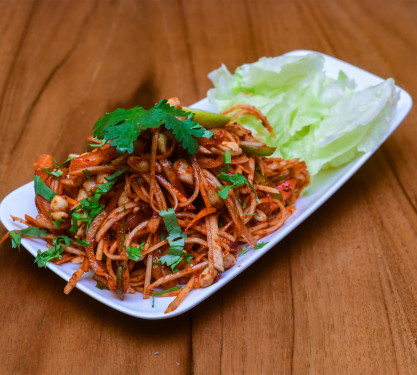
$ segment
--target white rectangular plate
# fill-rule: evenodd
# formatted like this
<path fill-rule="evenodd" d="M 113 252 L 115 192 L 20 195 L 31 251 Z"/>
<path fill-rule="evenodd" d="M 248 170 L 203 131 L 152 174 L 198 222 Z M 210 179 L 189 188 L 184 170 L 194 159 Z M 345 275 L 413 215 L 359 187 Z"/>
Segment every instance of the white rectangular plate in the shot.
<path fill-rule="evenodd" d="M 264 240 L 270 242 L 260 250 L 251 250 L 237 260 L 235 266 L 223 273 L 218 281 L 209 287 L 193 290 L 176 310 L 168 314 L 163 313 L 174 297 L 161 297 L 155 298 L 155 304 L 152 308 L 152 299 L 142 300 L 142 294 L 127 294 L 123 302 L 109 291 L 96 288 L 96 283 L 92 278 L 93 274 L 92 270 L 77 283 L 77 288 L 99 301 L 128 315 L 145 319 L 161 319 L 179 315 L 187 311 L 201 302 L 221 288 L 272 248 L 283 238 L 308 217 L 330 197 L 355 173 L 376 150 L 376 149 L 363 155 L 342 168 L 322 172 L 316 176 L 306 195 L 300 198 L 296 204 L 296 211 L 279 230 L 267 236 Z M 22 229 L 24 225 L 14 222 L 9 215 L 24 217 L 25 213 L 36 217 L 37 212 L 34 202 L 35 195 L 32 182 L 17 189 L 8 195 L 2 202 L 0 208 L 0 218 L 5 227 L 9 230 Z M 336 78 L 341 69 L 351 78 L 354 79 L 360 89 L 380 83 L 383 79 L 359 68 L 324 54 L 325 68 L 329 76 Z M 409 94 L 402 89 L 397 87 L 400 91 L 400 98 L 388 131 L 383 141 L 393 132 L 406 116 L 412 105 L 412 100 Z M 57 266 L 49 262 L 47 267 L 67 281 L 79 266 L 70 263 Z M 38 249 L 46 250 L 45 241 L 38 239 L 32 239 L 24 238 L 21 243 L 35 257 Z M 215 111 L 206 98 L 192 105 L 193 107 L 210 111 Z M 298 50 L 287 53 L 291 55 L 303 55 L 313 51 Z"/>

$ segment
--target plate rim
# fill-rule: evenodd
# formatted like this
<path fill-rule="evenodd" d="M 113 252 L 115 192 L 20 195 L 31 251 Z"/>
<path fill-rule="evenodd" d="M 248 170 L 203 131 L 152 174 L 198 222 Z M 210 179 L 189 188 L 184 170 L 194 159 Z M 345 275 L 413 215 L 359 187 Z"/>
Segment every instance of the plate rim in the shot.
<path fill-rule="evenodd" d="M 100 295 L 81 282 L 76 283 L 76 288 L 80 290 L 96 300 L 108 306 L 125 314 L 138 318 L 150 320 L 166 319 L 180 315 L 188 311 L 196 306 L 212 295 L 248 268 L 308 218 L 320 207 L 345 183 L 356 173 L 359 169 L 382 145 L 386 140 L 398 127 L 403 121 L 408 114 L 413 104 L 413 100 L 409 93 L 395 84 L 396 89 L 400 91 L 400 98 L 397 104 L 401 102 L 404 106 L 403 112 L 399 113 L 399 116 L 394 125 L 392 119 L 388 130 L 379 146 L 355 159 L 344 167 L 350 166 L 345 174 L 329 189 L 314 202 L 311 206 L 307 207 L 303 213 L 288 224 L 286 223 L 279 229 L 271 234 L 273 237 L 268 244 L 261 249 L 256 250 L 244 265 L 231 267 L 234 271 L 231 277 L 219 281 L 208 288 L 204 288 L 207 292 L 199 295 L 187 306 L 180 305 L 177 309 L 172 312 L 167 314 L 158 312 L 148 312 L 127 308 L 113 302 L 111 298 Z M 11 212 L 6 212 L 6 203 L 22 190 L 28 189 L 33 185 L 33 181 L 17 188 L 5 196 L 0 205 L 0 219 L 7 230 L 20 229 L 19 226 L 10 225 L 8 216 Z M 288 52 L 283 55 L 304 55 L 310 53 L 317 53 L 334 63 L 350 66 L 352 68 L 382 81 L 384 79 L 359 67 L 331 56 L 316 51 L 300 49 Z M 49 262 L 46 267 L 68 282 L 70 276 L 65 273 L 59 266 Z M 34 250 L 32 244 L 33 240 L 26 238 L 22 238 L 22 244 L 26 250 L 34 256 L 36 256 L 36 250 Z M 191 105 L 191 107 L 198 107 L 208 102 L 207 96 Z M 174 299 L 174 297 L 163 297 L 168 303 Z"/>

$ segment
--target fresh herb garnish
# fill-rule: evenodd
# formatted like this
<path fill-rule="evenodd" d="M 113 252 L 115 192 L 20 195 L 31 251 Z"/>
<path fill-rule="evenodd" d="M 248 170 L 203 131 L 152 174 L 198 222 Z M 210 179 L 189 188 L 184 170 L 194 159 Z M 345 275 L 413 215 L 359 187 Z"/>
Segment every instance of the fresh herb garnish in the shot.
<path fill-rule="evenodd" d="M 130 246 L 126 249 L 127 255 L 128 253 L 127 258 L 135 261 L 139 261 L 139 260 L 142 256 L 141 250 L 143 250 L 145 246 L 144 242 L 139 245 L 139 248 L 132 246 Z"/>
<path fill-rule="evenodd" d="M 98 148 L 103 146 L 108 142 L 105 140 L 101 140 L 99 144 L 89 144 L 90 147 L 94 148 Z"/>
<path fill-rule="evenodd" d="M 186 253 L 184 257 L 185 260 L 187 264 L 190 264 L 193 257 L 193 255 L 188 253 Z"/>
<path fill-rule="evenodd" d="M 90 243 L 88 241 L 84 241 L 79 238 L 76 238 L 76 242 L 80 245 L 85 247 L 89 245 Z"/>
<path fill-rule="evenodd" d="M 242 250 L 238 255 L 239 257 L 242 256 L 250 250 L 245 246 L 244 247 L 243 245 Z"/>
<path fill-rule="evenodd" d="M 45 168 L 44 170 L 47 174 L 52 175 L 52 176 L 57 178 L 58 179 L 63 175 L 63 171 L 58 169 L 54 170 L 51 171 L 49 168 Z"/>
<path fill-rule="evenodd" d="M 109 289 L 108 286 L 103 283 L 99 281 L 98 280 L 96 284 L 96 288 L 97 288 L 101 290 Z"/>
<path fill-rule="evenodd" d="M 38 267 L 46 267 L 47 262 L 57 258 L 61 258 L 61 256 L 65 249 L 65 247 L 71 245 L 71 240 L 67 235 L 63 235 L 53 239 L 52 246 L 46 251 L 42 252 L 38 249 L 37 255 L 34 262 L 37 263 Z"/>
<path fill-rule="evenodd" d="M 84 175 L 85 175 L 87 179 L 91 179 L 91 177 L 89 171 L 87 169 L 83 169 L 82 171 Z"/>
<path fill-rule="evenodd" d="M 262 242 L 254 246 L 255 251 L 256 250 L 259 249 L 263 247 L 270 242 Z M 242 256 L 250 250 L 245 246 L 244 245 L 241 249 L 243 250 L 238 254 L 239 257 Z"/>
<path fill-rule="evenodd" d="M 53 190 L 48 187 L 39 176 L 35 175 L 34 178 L 34 185 L 35 193 L 38 194 L 50 202 L 52 201 L 56 194 Z"/>
<path fill-rule="evenodd" d="M 231 149 L 230 151 L 229 149 L 224 152 L 223 157 L 225 164 L 227 165 L 231 163 Z"/>
<path fill-rule="evenodd" d="M 263 242 L 262 240 L 262 242 L 256 245 L 255 245 L 254 249 L 257 250 L 255 249 L 260 249 L 262 248 L 269 243 L 269 241 L 267 242 Z"/>
<path fill-rule="evenodd" d="M 228 172 L 230 171 L 231 155 L 231 149 L 230 151 L 229 149 L 225 151 L 222 156 L 223 156 L 224 164 L 225 162 L 225 167 L 221 168 L 219 172 Z"/>
<path fill-rule="evenodd" d="M 154 308 L 155 296 L 159 296 L 176 290 L 181 289 L 181 286 L 176 286 L 162 291 L 154 292 L 152 295 L 152 308 Z"/>
<path fill-rule="evenodd" d="M 183 253 L 184 245 L 184 241 L 187 235 L 183 233 L 178 223 L 175 211 L 170 207 L 167 211 L 160 211 L 159 214 L 163 219 L 166 228 L 169 234 L 167 238 L 170 246 L 168 253 L 160 258 L 161 263 L 171 267 L 172 271 L 175 271 L 175 267 L 182 261 L 183 257 L 188 255 Z"/>
<path fill-rule="evenodd" d="M 9 232 L 9 236 L 11 237 L 12 243 L 12 248 L 19 248 L 20 250 L 20 245 L 22 236 L 35 237 L 46 237 L 47 232 L 43 229 L 41 229 L 37 227 L 27 227 L 17 232 L 13 231 Z"/>
<path fill-rule="evenodd" d="M 259 217 L 261 216 L 257 213 L 244 213 L 244 215 L 249 216 L 254 216 Z"/>
<path fill-rule="evenodd" d="M 239 172 L 233 175 L 230 175 L 223 172 L 221 172 L 217 177 L 219 180 L 231 183 L 233 185 L 223 186 L 219 186 L 217 187 L 221 189 L 221 191 L 217 193 L 222 199 L 227 199 L 229 192 L 229 190 L 233 188 L 233 189 L 244 185 L 245 184 L 249 185 L 250 187 L 255 193 L 256 200 L 259 201 L 257 194 L 253 186 L 249 180 L 240 173 Z"/>
<path fill-rule="evenodd" d="M 105 177 L 106 181 L 104 184 L 99 184 L 95 192 L 94 197 L 97 200 L 103 195 L 109 192 L 113 186 L 116 182 L 119 176 L 123 174 L 128 168 L 124 168 L 118 170 L 113 174 L 107 177 Z"/>
<path fill-rule="evenodd" d="M 53 158 L 54 161 L 56 165 L 56 168 L 59 168 L 63 166 L 74 159 L 76 158 L 74 157 L 70 157 L 62 163 L 57 163 L 57 161 Z"/>
<path fill-rule="evenodd" d="M 77 210 L 82 208 L 83 213 L 79 212 L 74 212 L 72 215 L 72 224 L 69 230 L 73 233 L 76 233 L 78 229 L 78 222 L 86 222 L 86 233 L 95 217 L 101 213 L 106 206 L 99 204 L 98 200 L 95 200 L 93 195 L 93 197 L 84 198 L 76 208 Z"/>
<path fill-rule="evenodd" d="M 78 222 L 86 222 L 86 232 L 87 232 L 94 218 L 102 212 L 105 207 L 98 202 L 102 195 L 103 195 L 110 191 L 113 186 L 117 181 L 117 178 L 127 170 L 127 168 L 124 168 L 117 171 L 110 176 L 105 178 L 106 182 L 103 184 L 99 184 L 93 196 L 81 200 L 79 205 L 75 209 L 76 211 L 72 213 L 72 224 L 69 230 L 73 233 L 76 233 L 78 229 Z M 78 211 L 82 209 L 82 212 Z"/>
<path fill-rule="evenodd" d="M 127 152 L 132 153 L 134 149 L 134 143 L 138 138 L 142 130 L 153 128 L 157 128 L 164 124 L 166 129 L 172 130 L 178 142 L 181 142 L 184 149 L 188 150 L 189 154 L 194 155 L 199 147 L 198 142 L 192 137 L 203 137 L 208 138 L 212 137 L 214 133 L 205 129 L 199 124 L 193 120 L 194 114 L 172 106 L 171 106 L 166 99 L 159 101 L 155 106 L 148 110 L 146 110 L 141 107 L 135 107 L 127 110 L 119 108 L 112 112 L 106 114 L 98 120 L 94 126 L 94 136 L 99 139 L 103 139 L 110 143 L 112 146 L 116 146 L 119 153 Z M 185 118 L 180 120 L 178 117 Z"/>
<path fill-rule="evenodd" d="M 52 223 L 55 226 L 53 227 L 59 228 L 61 225 L 63 221 L 64 223 L 64 219 L 60 219 L 56 220 L 55 221 L 51 219 Z"/>
<path fill-rule="evenodd" d="M 123 289 L 123 267 L 122 265 L 124 262 L 117 266 L 116 277 L 116 290 L 118 295 L 121 300 L 123 300 L 124 296 Z"/>

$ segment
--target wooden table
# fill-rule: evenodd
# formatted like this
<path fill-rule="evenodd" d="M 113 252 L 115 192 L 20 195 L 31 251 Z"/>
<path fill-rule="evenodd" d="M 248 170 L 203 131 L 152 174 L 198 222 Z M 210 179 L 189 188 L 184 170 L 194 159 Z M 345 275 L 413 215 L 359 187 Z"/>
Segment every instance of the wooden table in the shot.
<path fill-rule="evenodd" d="M 321 209 L 252 267 L 211 298 L 182 316 L 164 321 L 145 321 L 126 316 L 99 303 L 77 290 L 66 296 L 62 293 L 65 282 L 50 271 L 37 268 L 29 252 L 12 249 L 9 243 L 2 244 L 0 254 L 0 374 L 320 374 L 376 374 L 417 373 L 417 184 L 416 111 L 412 110 L 406 120 L 380 149 Z M 139 104 L 148 107 L 160 99 L 175 95 L 188 105 L 205 96 L 210 84 L 206 74 L 224 62 L 230 69 L 263 56 L 275 56 L 294 49 L 312 49 L 332 55 L 383 77 L 391 76 L 413 96 L 417 94 L 417 2 L 403 0 L 300 1 L 116 1 L 0 0 L 0 198 L 32 178 L 32 162 L 43 152 L 51 152 L 62 161 L 70 151 L 80 152 L 95 120 L 107 110 Z"/>

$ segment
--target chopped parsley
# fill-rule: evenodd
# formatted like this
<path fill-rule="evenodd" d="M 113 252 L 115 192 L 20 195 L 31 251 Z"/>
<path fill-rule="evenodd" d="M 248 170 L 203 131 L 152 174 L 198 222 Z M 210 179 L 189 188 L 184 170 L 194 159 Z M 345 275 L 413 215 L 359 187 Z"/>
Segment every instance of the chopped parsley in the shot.
<path fill-rule="evenodd" d="M 34 185 L 35 193 L 38 194 L 50 202 L 52 201 L 56 194 L 53 190 L 48 187 L 39 176 L 35 175 L 34 178 Z"/>
<path fill-rule="evenodd" d="M 9 236 L 11 237 L 12 243 L 12 248 L 19 248 L 20 250 L 20 245 L 22 236 L 35 237 L 42 237 L 40 238 L 46 237 L 47 232 L 43 229 L 41 229 L 37 227 L 28 227 L 26 228 L 21 230 L 17 232 L 13 231 L 9 232 Z"/>
<path fill-rule="evenodd" d="M 155 106 L 148 110 L 138 106 L 127 110 L 119 108 L 112 112 L 106 114 L 99 119 L 94 126 L 94 136 L 99 139 L 103 139 L 110 143 L 111 146 L 116 146 L 119 153 L 133 153 L 134 147 L 134 143 L 138 138 L 142 130 L 153 128 L 159 128 L 162 124 L 167 129 L 172 130 L 175 136 L 177 141 L 182 143 L 183 148 L 189 152 L 189 154 L 194 155 L 199 147 L 198 143 L 193 137 L 203 137 L 208 138 L 212 137 L 214 133 L 209 131 L 193 120 L 194 114 L 172 106 L 165 99 L 158 102 Z M 178 117 L 185 118 L 180 120 Z"/>
<path fill-rule="evenodd" d="M 226 173 L 222 172 L 216 177 L 220 180 L 231 183 L 231 185 L 225 186 L 219 186 L 217 187 L 221 189 L 221 191 L 217 193 L 223 200 L 227 199 L 230 189 L 235 188 L 242 186 L 246 184 L 250 186 L 251 189 L 255 192 L 256 200 L 259 201 L 255 190 L 253 186 L 248 179 L 241 174 L 242 173 L 237 173 L 233 175 L 230 175 Z"/>
<path fill-rule="evenodd" d="M 181 289 L 181 286 L 176 286 L 162 291 L 154 292 L 152 295 L 152 308 L 154 308 L 155 296 L 159 296 L 176 290 Z"/>
<path fill-rule="evenodd" d="M 135 261 L 139 261 L 139 260 L 142 256 L 141 250 L 143 250 L 145 246 L 144 242 L 139 245 L 139 248 L 132 246 L 130 246 L 126 249 L 127 255 L 128 253 L 127 258 Z"/>
<path fill-rule="evenodd" d="M 187 235 L 183 233 L 178 223 L 175 211 L 170 207 L 167 211 L 160 211 L 159 214 L 163 219 L 166 228 L 168 232 L 168 237 L 167 237 L 170 247 L 167 254 L 160 258 L 161 263 L 171 267 L 172 271 L 176 272 L 175 271 L 175 267 L 183 260 L 183 256 L 186 256 L 186 260 L 189 264 L 193 255 L 189 254 L 183 253 L 184 245 L 184 241 Z"/>
<path fill-rule="evenodd" d="M 34 262 L 37 263 L 38 267 L 46 267 L 47 262 L 57 258 L 61 258 L 61 256 L 65 249 L 65 247 L 71 245 L 71 240 L 67 235 L 62 235 L 53 239 L 52 246 L 46 251 L 42 252 L 38 249 L 37 255 Z"/>

